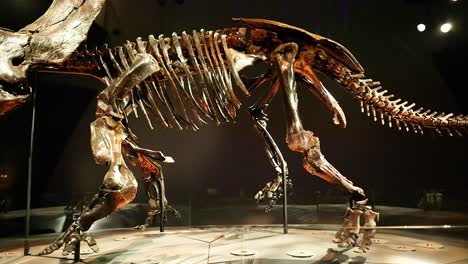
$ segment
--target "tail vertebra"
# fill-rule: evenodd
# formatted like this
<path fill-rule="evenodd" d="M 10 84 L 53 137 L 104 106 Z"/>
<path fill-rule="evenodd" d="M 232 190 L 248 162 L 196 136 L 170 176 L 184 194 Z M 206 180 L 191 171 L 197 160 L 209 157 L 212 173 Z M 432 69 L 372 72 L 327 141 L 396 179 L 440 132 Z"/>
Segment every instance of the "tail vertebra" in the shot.
<path fill-rule="evenodd" d="M 373 115 L 374 121 L 381 120 L 382 125 L 388 124 L 390 128 L 395 124 L 400 130 L 403 128 L 409 131 L 410 127 L 414 132 L 423 134 L 425 129 L 431 129 L 441 135 L 444 131 L 451 136 L 455 133 L 460 136 L 467 132 L 468 126 L 468 115 L 458 115 L 456 116 L 452 113 L 439 113 L 435 111 L 422 109 L 422 107 L 415 110 L 415 103 L 401 102 L 401 99 L 395 99 L 393 94 L 387 95 L 388 91 L 383 89 L 380 83 L 369 79 L 364 79 L 364 74 L 358 74 L 354 75 L 347 75 L 339 81 L 361 104 L 361 112 L 366 111 L 368 116 Z"/>

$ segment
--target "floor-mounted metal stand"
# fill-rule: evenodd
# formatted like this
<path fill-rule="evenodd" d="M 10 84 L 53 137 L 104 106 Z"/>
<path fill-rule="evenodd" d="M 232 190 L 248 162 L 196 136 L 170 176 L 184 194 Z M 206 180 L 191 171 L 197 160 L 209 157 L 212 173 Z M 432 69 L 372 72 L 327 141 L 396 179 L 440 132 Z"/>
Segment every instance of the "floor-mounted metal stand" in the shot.
<path fill-rule="evenodd" d="M 165 226 L 165 222 L 166 210 L 164 202 L 165 196 L 165 192 L 164 177 L 161 173 L 159 183 L 159 191 L 160 215 L 160 232 L 164 232 Z"/>
<path fill-rule="evenodd" d="M 34 136 L 35 128 L 36 105 L 37 83 L 37 73 L 34 73 L 34 89 L 32 95 L 32 118 L 31 125 L 30 142 L 30 146 L 28 162 L 27 188 L 26 210 L 25 223 L 25 228 L 24 251 L 24 256 L 29 255 L 30 247 L 29 240 L 30 230 L 31 208 L 31 199 L 32 177 L 33 155 Z"/>
<path fill-rule="evenodd" d="M 288 222 L 287 203 L 287 174 L 289 173 L 283 173 L 282 177 L 283 183 L 283 232 L 284 234 L 288 234 Z"/>
<path fill-rule="evenodd" d="M 81 240 L 78 240 L 74 250 L 74 263 L 79 263 L 80 261 L 80 253 L 81 249 L 80 248 Z M 79 213 L 74 213 L 73 216 L 73 221 L 75 224 L 78 220 L 81 214 L 81 212 Z"/>
<path fill-rule="evenodd" d="M 80 261 L 80 242 L 78 242 L 75 248 L 74 253 L 74 263 L 79 263 Z"/>

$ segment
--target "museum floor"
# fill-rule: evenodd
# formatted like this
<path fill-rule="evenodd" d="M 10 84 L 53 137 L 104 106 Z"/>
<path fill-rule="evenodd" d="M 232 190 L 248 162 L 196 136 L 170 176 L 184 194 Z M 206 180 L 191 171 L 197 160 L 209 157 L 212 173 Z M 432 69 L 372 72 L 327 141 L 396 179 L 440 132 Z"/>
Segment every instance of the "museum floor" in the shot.
<path fill-rule="evenodd" d="M 197 263 L 336 263 L 429 264 L 450 263 L 455 264 L 468 263 L 468 214 L 464 212 L 438 211 L 425 211 L 421 209 L 384 206 L 376 206 L 381 215 L 375 243 L 370 251 L 364 254 L 357 253 L 354 249 L 341 249 L 331 242 L 340 223 L 346 208 L 346 204 L 322 204 L 318 207 L 307 205 L 289 205 L 289 235 L 282 234 L 282 207 L 277 205 L 270 213 L 264 213 L 264 206 L 243 205 L 197 208 L 192 208 L 176 205 L 183 217 L 179 219 L 169 216 L 169 225 L 164 233 L 160 233 L 157 227 L 142 231 L 133 230 L 133 226 L 143 223 L 147 208 L 142 204 L 131 204 L 108 217 L 97 221 L 90 232 L 95 236 L 101 251 L 96 254 L 83 244 L 82 249 L 82 262 L 98 264 L 111 263 L 116 264 Z M 0 236 L 0 264 L 72 263 L 73 256 L 62 257 L 61 250 L 47 256 L 34 256 L 57 236 L 57 232 L 70 224 L 65 220 L 64 207 L 32 209 L 31 232 L 31 256 L 23 257 L 23 243 L 24 211 L 12 211 L 0 216 L 1 231 Z M 233 254 L 241 252 L 256 254 L 248 256 L 237 256 Z M 290 255 L 303 255 L 307 257 L 299 258 Z"/>
<path fill-rule="evenodd" d="M 264 263 L 375 263 L 389 264 L 396 263 L 421 264 L 449 263 L 454 264 L 468 263 L 468 244 L 466 240 L 410 232 L 391 230 L 383 230 L 379 232 L 371 250 L 364 254 L 355 252 L 355 248 L 346 249 L 338 248 L 331 242 L 336 226 L 316 225 L 291 225 L 287 235 L 282 233 L 282 226 L 244 226 L 187 228 L 179 227 L 170 227 L 162 234 L 155 227 L 144 231 L 128 229 L 112 229 L 93 232 L 102 251 L 94 253 L 83 244 L 81 252 L 82 263 L 109 263 L 120 264 L 143 263 L 253 263 L 257 264 Z M 23 257 L 22 240 L 10 240 L 9 244 L 0 243 L 0 263 L 30 264 L 35 263 L 72 263 L 73 256 L 62 257 L 60 250 L 46 256 L 34 256 L 54 237 L 53 233 L 47 235 L 37 235 L 32 237 L 31 256 Z M 303 255 L 299 259 L 290 255 Z M 249 256 L 236 256 L 240 253 L 245 255 L 254 254 Z"/>

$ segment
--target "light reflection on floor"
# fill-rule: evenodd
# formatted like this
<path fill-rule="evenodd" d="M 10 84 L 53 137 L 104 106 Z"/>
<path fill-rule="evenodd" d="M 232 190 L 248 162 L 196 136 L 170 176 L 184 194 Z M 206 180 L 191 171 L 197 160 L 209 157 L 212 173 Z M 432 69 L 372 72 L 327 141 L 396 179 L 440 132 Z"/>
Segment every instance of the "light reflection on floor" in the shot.
<path fill-rule="evenodd" d="M 185 263 L 253 263 L 257 264 L 284 263 L 352 263 L 356 264 L 365 263 L 406 263 L 413 264 L 468 263 L 468 242 L 464 240 L 436 237 L 400 231 L 380 231 L 377 236 L 379 240 L 374 243 L 371 250 L 364 254 L 356 252 L 356 248 L 338 248 L 331 241 L 334 234 L 334 230 L 319 230 L 304 226 L 297 228 L 291 227 L 289 234 L 283 234 L 281 226 L 237 226 L 233 227 L 177 228 L 168 228 L 167 232 L 161 233 L 156 229 L 149 229 L 143 232 L 126 229 L 116 229 L 99 232 L 95 235 L 101 249 L 101 253 L 92 253 L 86 246 L 82 246 L 82 262 L 93 264 L 109 263 L 118 264 L 143 263 L 162 263 L 166 264 Z M 23 249 L 19 247 L 15 249 L 0 250 L 0 264 L 13 263 L 23 264 L 38 263 L 71 263 L 73 256 L 63 257 L 59 251 L 45 257 L 30 256 L 21 257 Z M 53 238 L 50 236 L 32 237 L 34 244 L 31 250 L 33 254 L 38 252 Z M 309 252 L 312 257 L 293 257 L 287 252 Z M 231 253 L 243 251 L 256 252 L 254 256 L 239 256 Z M 406 247 L 415 250 L 397 250 Z M 438 247 L 428 247 L 427 244 L 434 244 Z"/>

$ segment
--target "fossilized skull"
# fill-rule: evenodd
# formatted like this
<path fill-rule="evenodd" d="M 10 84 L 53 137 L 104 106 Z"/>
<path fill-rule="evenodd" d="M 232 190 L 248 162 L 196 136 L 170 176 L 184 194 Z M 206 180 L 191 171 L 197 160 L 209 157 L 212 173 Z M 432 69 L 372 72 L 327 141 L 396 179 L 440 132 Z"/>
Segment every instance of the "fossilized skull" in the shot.
<path fill-rule="evenodd" d="M 16 32 L 0 29 L 0 115 L 25 102 L 29 96 L 30 89 L 27 83 L 27 74 L 28 70 L 35 66 L 46 66 L 61 63 L 85 40 L 89 29 L 92 23 L 104 5 L 105 0 L 72 0 L 66 1 L 58 0 L 54 0 L 46 13 L 31 24 Z"/>
<path fill-rule="evenodd" d="M 24 34 L 2 30 L 0 28 L 0 115 L 25 102 L 29 96 L 29 89 L 25 89 L 26 85 L 26 72 L 29 65 L 24 63 L 25 51 L 24 47 L 28 44 L 30 36 L 29 34 Z"/>
<path fill-rule="evenodd" d="M 30 34 L 24 33 L 9 32 L 4 30 L 0 30 L 0 79 L 6 82 L 11 83 L 16 83 L 25 79 L 25 73 L 29 65 L 22 64 L 25 56 L 25 52 L 24 48 L 29 42 Z"/>

